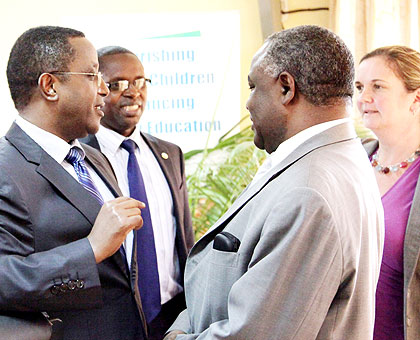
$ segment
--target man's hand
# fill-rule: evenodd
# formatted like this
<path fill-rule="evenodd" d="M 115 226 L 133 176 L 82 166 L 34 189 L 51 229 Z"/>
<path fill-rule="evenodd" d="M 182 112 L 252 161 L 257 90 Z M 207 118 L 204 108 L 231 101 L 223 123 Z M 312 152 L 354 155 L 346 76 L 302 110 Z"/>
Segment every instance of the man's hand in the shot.
<path fill-rule="evenodd" d="M 162 340 L 175 340 L 176 336 L 180 334 L 186 334 L 185 332 L 178 330 L 174 330 L 172 331 L 166 335 L 164 339 Z"/>
<path fill-rule="evenodd" d="M 141 209 L 145 207 L 144 203 L 128 197 L 120 197 L 113 200 L 106 202 L 102 207 L 96 219 L 93 227 L 90 233 L 87 237 L 95 254 L 96 263 L 100 263 L 105 259 L 112 255 L 118 250 L 130 231 L 141 228 L 143 224 L 143 220 L 141 216 Z"/>

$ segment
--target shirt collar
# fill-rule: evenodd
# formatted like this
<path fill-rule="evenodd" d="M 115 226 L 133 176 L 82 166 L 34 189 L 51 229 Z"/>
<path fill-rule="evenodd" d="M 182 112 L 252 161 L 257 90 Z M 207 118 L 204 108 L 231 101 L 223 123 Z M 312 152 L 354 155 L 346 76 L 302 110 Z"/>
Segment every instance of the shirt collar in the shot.
<path fill-rule="evenodd" d="M 30 122 L 26 120 L 21 116 L 18 116 L 15 121 L 16 124 L 31 138 L 46 152 L 55 160 L 60 164 L 63 162 L 71 147 L 76 146 L 81 149 L 84 157 L 85 153 L 82 147 L 77 139 L 71 142 L 70 144 L 61 138 L 47 131 L 42 129 Z"/>
<path fill-rule="evenodd" d="M 134 141 L 140 149 L 143 141 L 141 137 L 139 128 L 137 125 L 134 130 L 130 136 L 126 137 L 122 135 L 117 132 L 105 127 L 101 125 L 96 135 L 96 136 L 100 142 L 102 148 L 104 149 L 105 153 L 107 153 L 115 155 L 119 150 L 122 142 L 127 139 L 130 139 Z"/>
<path fill-rule="evenodd" d="M 301 131 L 280 144 L 276 150 L 268 156 L 269 161 L 272 167 L 278 164 L 283 160 L 290 154 L 300 145 L 314 136 L 334 126 L 344 123 L 350 122 L 350 118 L 343 118 L 318 124 Z"/>
<path fill-rule="evenodd" d="M 252 181 L 250 185 L 251 187 L 253 185 L 267 173 L 272 169 L 279 164 L 288 156 L 298 147 L 306 141 L 312 137 L 332 127 L 343 123 L 350 122 L 350 118 L 343 118 L 315 125 L 304 130 L 293 136 L 285 141 L 279 145 L 277 149 L 267 157 L 263 163 L 259 168 Z"/>

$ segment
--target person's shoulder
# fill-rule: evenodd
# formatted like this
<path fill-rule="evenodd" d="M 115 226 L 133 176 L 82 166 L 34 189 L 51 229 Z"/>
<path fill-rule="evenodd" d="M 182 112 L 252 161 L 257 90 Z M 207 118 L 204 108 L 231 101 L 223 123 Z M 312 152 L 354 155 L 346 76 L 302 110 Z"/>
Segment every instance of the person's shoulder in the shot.
<path fill-rule="evenodd" d="M 378 144 L 378 140 L 376 138 L 368 137 L 369 138 L 365 138 L 361 139 L 362 145 L 373 144 Z"/>
<path fill-rule="evenodd" d="M 379 142 L 377 139 L 373 138 L 365 138 L 361 140 L 362 145 L 369 156 L 378 148 Z"/>
<path fill-rule="evenodd" d="M 79 140 L 86 154 L 89 158 L 93 158 L 98 160 L 101 161 L 105 160 L 106 158 L 102 152 L 95 148 L 91 146 L 80 140 Z"/>
<path fill-rule="evenodd" d="M 17 164 L 28 161 L 28 154 L 29 154 L 29 159 L 37 158 L 38 154 L 37 152 L 35 156 L 35 152 L 30 153 L 29 152 L 34 150 L 38 151 L 39 149 L 36 144 L 32 145 L 24 144 L 25 148 L 23 150 L 14 144 L 5 136 L 0 138 L 0 164 L 2 168 L 5 166 L 9 167 L 13 167 Z"/>
<path fill-rule="evenodd" d="M 81 138 L 78 139 L 80 143 L 86 144 L 97 149 L 99 149 L 99 144 L 97 139 L 95 135 L 91 134 L 90 133 L 87 137 Z"/>
<path fill-rule="evenodd" d="M 0 151 L 4 151 L 9 150 L 11 145 L 9 141 L 7 140 L 5 136 L 4 136 L 0 138 Z"/>

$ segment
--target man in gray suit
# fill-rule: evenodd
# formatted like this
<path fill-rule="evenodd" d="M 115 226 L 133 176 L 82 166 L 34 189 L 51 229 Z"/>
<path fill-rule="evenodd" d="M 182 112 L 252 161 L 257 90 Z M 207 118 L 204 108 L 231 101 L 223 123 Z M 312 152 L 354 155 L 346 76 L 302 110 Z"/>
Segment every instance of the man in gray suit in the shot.
<path fill-rule="evenodd" d="M 140 212 L 145 204 L 130 198 L 122 197 L 116 179 L 109 163 L 99 151 L 81 143 L 76 139 L 97 131 L 103 114 L 104 99 L 109 92 L 100 74 L 96 50 L 81 32 L 68 28 L 45 26 L 31 29 L 22 34 L 13 46 L 7 68 L 7 75 L 12 98 L 20 115 L 0 143 L 0 313 L 27 318 L 27 312 L 38 313 L 47 311 L 52 318 L 59 318 L 62 322 L 53 323 L 52 339 L 115 340 L 144 340 L 144 322 L 136 285 L 135 263 L 130 272 L 121 245 L 130 232 L 141 227 L 143 222 Z M 10 335 L 2 333 L 7 326 L 1 321 L 0 337 L 10 339 Z M 16 338 L 34 339 L 24 333 L 18 328 Z"/>
<path fill-rule="evenodd" d="M 272 34 L 253 58 L 249 75 L 250 95 L 247 105 L 253 124 L 255 145 L 270 154 L 250 184 L 227 212 L 193 247 L 187 261 L 185 277 L 185 288 L 187 309 L 180 314 L 165 339 L 234 339 L 265 340 L 269 339 L 320 340 L 368 340 L 372 338 L 373 330 L 375 289 L 380 265 L 383 240 L 383 214 L 380 197 L 371 167 L 349 118 L 354 76 L 353 60 L 350 51 L 334 33 L 316 26 L 302 26 Z"/>

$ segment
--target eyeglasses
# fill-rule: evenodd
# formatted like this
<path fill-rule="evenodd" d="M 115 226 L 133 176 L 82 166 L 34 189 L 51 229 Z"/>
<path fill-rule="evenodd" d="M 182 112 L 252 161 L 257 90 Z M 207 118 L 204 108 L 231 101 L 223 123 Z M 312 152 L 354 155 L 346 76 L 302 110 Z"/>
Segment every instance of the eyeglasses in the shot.
<path fill-rule="evenodd" d="M 83 72 L 68 72 L 54 71 L 53 72 L 49 72 L 50 74 L 54 74 L 73 75 L 85 75 L 93 77 L 97 77 L 97 86 L 100 87 L 102 80 L 102 76 L 101 72 L 96 73 L 92 72 L 87 72 L 89 73 Z M 41 78 L 43 74 L 39 77 Z"/>
<path fill-rule="evenodd" d="M 131 83 L 127 80 L 121 80 L 113 82 L 107 83 L 106 84 L 110 91 L 117 92 L 123 92 L 129 88 L 130 84 Z M 140 90 L 143 88 L 147 85 L 147 83 L 151 84 L 151 79 L 150 79 L 142 77 L 137 79 L 131 84 L 138 90 Z"/>

